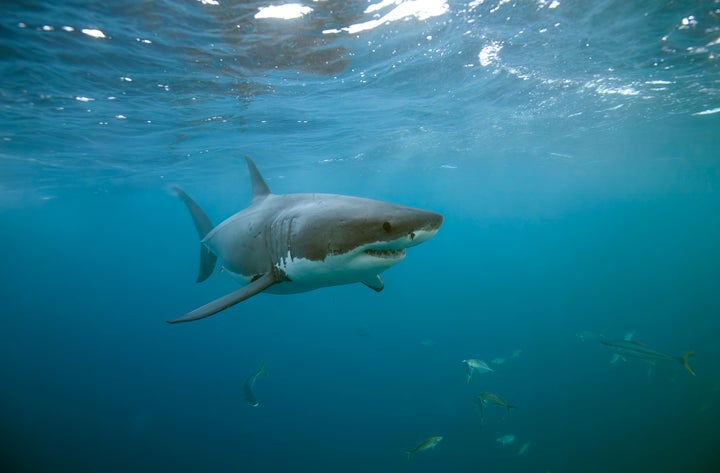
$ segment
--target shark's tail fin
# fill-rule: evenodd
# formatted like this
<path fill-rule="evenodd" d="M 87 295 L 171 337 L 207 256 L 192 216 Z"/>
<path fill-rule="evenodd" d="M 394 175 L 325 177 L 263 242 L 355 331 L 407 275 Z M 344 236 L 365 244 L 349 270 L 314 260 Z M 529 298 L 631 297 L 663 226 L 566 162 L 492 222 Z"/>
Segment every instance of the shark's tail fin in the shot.
<path fill-rule="evenodd" d="M 689 365 L 688 361 L 690 357 L 694 355 L 694 352 L 688 352 L 679 358 L 679 360 L 683 365 L 683 366 L 691 375 L 696 376 L 696 374 L 692 368 Z"/>
<path fill-rule="evenodd" d="M 259 377 L 260 375 L 264 376 L 267 376 L 268 374 L 268 373 L 265 369 L 265 360 L 262 360 L 262 361 L 257 373 Z"/>
<path fill-rule="evenodd" d="M 176 187 L 175 189 L 179 196 L 190 212 L 198 234 L 201 240 L 212 230 L 213 226 L 209 218 L 198 204 L 180 188 Z M 213 272 L 217 259 L 216 255 L 211 252 L 207 246 L 201 243 L 200 248 L 200 264 L 197 282 L 201 282 L 207 279 Z"/>

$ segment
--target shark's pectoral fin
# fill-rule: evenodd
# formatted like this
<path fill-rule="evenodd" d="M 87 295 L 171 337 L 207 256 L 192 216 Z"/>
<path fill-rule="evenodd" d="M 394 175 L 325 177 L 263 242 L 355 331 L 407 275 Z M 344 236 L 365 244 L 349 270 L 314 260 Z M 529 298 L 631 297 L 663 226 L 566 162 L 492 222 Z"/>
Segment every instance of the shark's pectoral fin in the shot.
<path fill-rule="evenodd" d="M 279 281 L 274 271 L 270 271 L 262 276 L 243 287 L 198 308 L 176 319 L 169 320 L 168 323 L 188 322 L 204 318 L 212 315 L 249 298 L 261 292 Z"/>
<path fill-rule="evenodd" d="M 363 281 L 362 282 L 363 284 L 377 292 L 383 291 L 384 287 L 384 283 L 380 276 L 381 275 L 376 275 L 376 276 Z"/>

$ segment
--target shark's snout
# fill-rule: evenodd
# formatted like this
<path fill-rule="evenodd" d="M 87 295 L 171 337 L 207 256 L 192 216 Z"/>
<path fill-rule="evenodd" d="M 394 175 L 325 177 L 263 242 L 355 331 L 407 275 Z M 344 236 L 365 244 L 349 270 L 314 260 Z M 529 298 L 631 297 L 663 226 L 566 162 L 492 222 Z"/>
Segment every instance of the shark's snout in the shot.
<path fill-rule="evenodd" d="M 429 214 L 427 217 L 427 223 L 426 223 L 428 230 L 433 232 L 433 234 L 437 232 L 440 228 L 442 224 L 444 219 L 443 215 L 439 214 L 440 213 L 425 211 Z"/>
<path fill-rule="evenodd" d="M 442 224 L 444 219 L 443 215 L 438 213 L 434 212 L 427 211 L 428 214 L 430 214 L 428 219 L 429 223 L 430 226 L 436 230 L 438 230 Z"/>
<path fill-rule="evenodd" d="M 441 214 L 434 212 L 422 210 L 417 210 L 417 215 L 414 216 L 407 235 L 408 239 L 408 246 L 414 246 L 430 239 L 439 231 L 443 221 L 443 217 Z"/>

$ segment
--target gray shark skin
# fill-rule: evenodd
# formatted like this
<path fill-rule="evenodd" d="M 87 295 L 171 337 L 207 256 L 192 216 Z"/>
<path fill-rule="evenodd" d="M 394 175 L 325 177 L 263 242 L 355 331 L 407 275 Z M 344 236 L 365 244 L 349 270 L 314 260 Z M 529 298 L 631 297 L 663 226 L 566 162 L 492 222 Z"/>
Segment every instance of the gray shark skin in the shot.
<path fill-rule="evenodd" d="M 332 194 L 272 194 L 252 160 L 246 157 L 253 193 L 251 205 L 214 227 L 204 211 L 180 188 L 175 189 L 190 212 L 201 240 L 199 283 L 211 275 L 219 258 L 224 270 L 246 286 L 168 322 L 172 323 L 192 321 L 210 316 L 263 291 L 281 294 L 304 292 L 323 287 L 361 282 L 379 293 L 385 286 L 379 274 L 403 260 L 407 249 L 430 239 L 440 228 L 444 217 L 438 213 L 370 199 Z"/>

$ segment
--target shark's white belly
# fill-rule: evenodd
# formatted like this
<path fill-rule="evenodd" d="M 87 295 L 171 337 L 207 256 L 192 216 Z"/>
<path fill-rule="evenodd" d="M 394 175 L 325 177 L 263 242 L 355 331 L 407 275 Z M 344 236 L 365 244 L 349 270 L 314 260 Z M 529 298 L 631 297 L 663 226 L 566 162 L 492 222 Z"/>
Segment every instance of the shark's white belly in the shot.
<path fill-rule="evenodd" d="M 287 280 L 269 287 L 265 292 L 280 294 L 286 294 L 310 291 L 324 287 L 349 284 L 372 280 L 381 273 L 404 259 L 406 251 L 402 250 L 386 254 L 381 257 L 368 254 L 362 251 L 357 251 L 346 254 L 328 256 L 322 261 L 315 261 L 299 257 L 292 258 L 289 254 L 275 265 L 280 270 L 286 275 Z M 249 283 L 252 278 L 228 271 L 235 278 L 244 283 Z"/>

